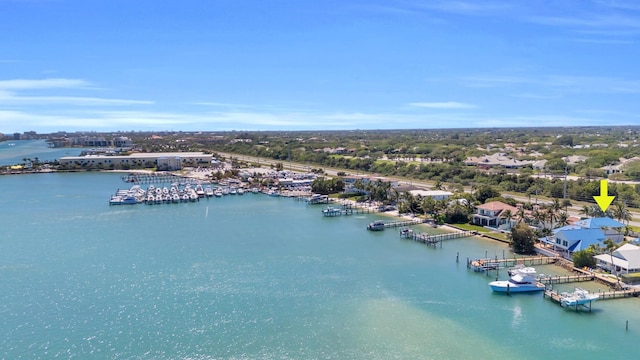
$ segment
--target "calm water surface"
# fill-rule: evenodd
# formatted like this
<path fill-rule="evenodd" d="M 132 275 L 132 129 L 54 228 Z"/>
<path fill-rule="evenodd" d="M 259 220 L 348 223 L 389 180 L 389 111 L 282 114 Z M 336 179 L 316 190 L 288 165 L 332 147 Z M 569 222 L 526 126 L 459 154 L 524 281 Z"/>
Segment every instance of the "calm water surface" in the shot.
<path fill-rule="evenodd" d="M 471 238 L 446 241 L 441 249 L 400 239 L 396 230 L 371 233 L 364 229 L 374 216 L 322 218 L 319 206 L 308 206 L 296 200 L 249 194 L 186 203 L 161 205 L 108 206 L 108 197 L 118 189 L 127 187 L 115 173 L 0 175 L 0 357 L 8 359 L 94 358 L 175 359 L 403 359 L 551 358 L 614 359 L 637 358 L 628 351 L 640 341 L 640 315 L 637 298 L 596 302 L 592 314 L 565 310 L 536 294 L 494 295 L 487 284 L 492 278 L 466 270 L 465 257 L 500 256 L 509 249 L 499 243 Z M 560 271 L 552 266 L 537 269 L 545 274 Z"/>
<path fill-rule="evenodd" d="M 78 156 L 82 151 L 88 148 L 51 148 L 47 146 L 46 140 L 10 140 L 8 141 L 0 141 L 0 166 L 7 165 L 13 165 L 23 163 L 25 158 L 34 159 L 36 156 L 40 162 L 57 160 L 61 157 L 70 156 Z"/>

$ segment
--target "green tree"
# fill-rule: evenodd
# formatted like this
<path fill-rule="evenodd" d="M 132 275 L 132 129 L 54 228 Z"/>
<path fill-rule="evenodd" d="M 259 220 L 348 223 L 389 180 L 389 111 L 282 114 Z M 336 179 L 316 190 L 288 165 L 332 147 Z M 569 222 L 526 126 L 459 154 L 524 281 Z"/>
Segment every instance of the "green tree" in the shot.
<path fill-rule="evenodd" d="M 587 248 L 587 249 L 574 252 L 572 256 L 574 267 L 578 268 L 587 267 L 592 268 L 596 266 L 596 261 L 594 257 L 595 254 L 593 248 Z"/>
<path fill-rule="evenodd" d="M 477 187 L 476 191 L 474 194 L 479 203 L 483 204 L 488 199 L 492 198 L 499 197 L 501 194 L 491 186 L 489 185 L 482 185 L 478 187 Z"/>
<path fill-rule="evenodd" d="M 617 244 L 612 240 L 608 238 L 603 241 L 604 247 L 604 251 L 608 254 L 610 255 L 611 267 L 611 274 L 616 276 L 618 283 L 618 287 L 620 287 L 620 280 L 615 271 L 616 266 L 614 265 L 613 256 L 613 252 L 618 248 L 618 244 Z"/>
<path fill-rule="evenodd" d="M 535 254 L 535 233 L 527 224 L 521 223 L 513 227 L 510 234 L 511 242 L 511 246 L 514 252 L 518 254 Z"/>
<path fill-rule="evenodd" d="M 614 203 L 614 207 L 612 209 L 612 215 L 613 215 L 615 219 L 624 223 L 627 224 L 632 220 L 632 216 L 630 211 L 629 211 L 624 203 L 620 201 L 618 201 Z"/>
<path fill-rule="evenodd" d="M 505 210 L 501 217 L 505 219 L 509 229 L 511 229 L 511 222 L 515 216 L 515 215 L 510 209 L 506 209 L 508 210 Z"/>

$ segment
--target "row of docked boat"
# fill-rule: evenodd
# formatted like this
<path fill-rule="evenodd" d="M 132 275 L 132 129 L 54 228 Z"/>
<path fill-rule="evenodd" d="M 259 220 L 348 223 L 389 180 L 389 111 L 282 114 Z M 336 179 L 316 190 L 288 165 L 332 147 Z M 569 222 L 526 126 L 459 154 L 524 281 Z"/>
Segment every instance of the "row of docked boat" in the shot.
<path fill-rule="evenodd" d="M 226 195 L 242 195 L 246 193 L 245 188 L 230 186 L 214 187 L 210 185 L 197 184 L 193 185 L 188 183 L 186 184 L 172 183 L 170 187 L 157 187 L 152 184 L 145 190 L 138 185 L 134 185 L 128 190 L 119 190 L 109 199 L 109 204 L 114 205 L 131 205 L 140 203 L 144 203 L 149 205 L 158 204 L 189 202 L 194 202 L 204 197 L 222 197 Z M 257 188 L 250 190 L 254 193 L 259 192 Z"/>

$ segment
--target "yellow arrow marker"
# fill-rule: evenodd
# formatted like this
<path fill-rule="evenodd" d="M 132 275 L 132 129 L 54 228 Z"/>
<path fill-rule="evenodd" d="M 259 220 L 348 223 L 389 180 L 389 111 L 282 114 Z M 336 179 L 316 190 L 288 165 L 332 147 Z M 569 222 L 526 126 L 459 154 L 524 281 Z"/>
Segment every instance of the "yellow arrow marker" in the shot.
<path fill-rule="evenodd" d="M 608 180 L 600 180 L 600 195 L 598 196 L 593 196 L 593 197 L 603 212 L 607 212 L 606 211 L 612 202 L 614 200 L 615 196 L 609 196 L 608 193 Z"/>

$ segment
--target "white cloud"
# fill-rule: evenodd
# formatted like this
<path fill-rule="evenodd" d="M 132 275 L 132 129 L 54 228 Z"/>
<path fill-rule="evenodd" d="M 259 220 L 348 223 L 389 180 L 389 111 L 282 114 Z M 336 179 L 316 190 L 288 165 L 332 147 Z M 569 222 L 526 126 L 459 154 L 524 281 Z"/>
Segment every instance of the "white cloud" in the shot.
<path fill-rule="evenodd" d="M 22 95 L 30 90 L 55 89 L 80 89 L 84 90 L 89 89 L 90 83 L 81 79 L 50 78 L 37 80 L 25 79 L 0 80 L 0 104 L 9 105 L 34 105 L 43 106 L 55 104 L 60 104 L 78 106 L 123 105 L 146 105 L 153 104 L 153 101 L 141 100 L 119 99 L 79 96 L 57 96 L 53 95 L 41 96 Z"/>
<path fill-rule="evenodd" d="M 88 87 L 90 84 L 84 80 L 80 79 L 49 78 L 51 79 L 38 79 L 40 80 L 25 79 L 0 80 L 0 89 L 9 90 L 43 89 L 52 88 L 77 88 Z"/>
<path fill-rule="evenodd" d="M 433 1 L 417 3 L 416 7 L 424 9 L 433 10 L 449 13 L 474 16 L 479 16 L 496 15 L 497 13 L 501 13 L 511 7 L 510 5 L 504 2 L 478 1 L 455 1 L 447 0 L 445 1 Z"/>
<path fill-rule="evenodd" d="M 458 102 L 415 102 L 407 104 L 414 107 L 433 109 L 463 109 L 476 108 L 475 105 Z"/>
<path fill-rule="evenodd" d="M 532 74 L 529 76 L 503 76 L 499 75 L 477 76 L 464 77 L 461 79 L 465 86 L 472 87 L 501 87 L 526 85 L 529 91 L 531 86 L 538 86 L 542 88 L 552 88 L 556 90 L 561 90 L 566 93 L 640 93 L 640 80 L 601 76 L 550 75 Z"/>
<path fill-rule="evenodd" d="M 0 91 L 0 104 L 4 104 L 17 105 L 21 104 L 38 105 L 65 104 L 65 105 L 86 106 L 111 105 L 144 105 L 153 104 L 153 101 L 139 100 L 116 99 L 89 97 L 57 96 L 16 96 L 10 93 Z"/>
<path fill-rule="evenodd" d="M 377 129 L 438 128 L 469 128 L 530 126 L 534 123 L 538 126 L 558 126 L 558 124 L 573 124 L 577 126 L 598 125 L 623 125 L 638 124 L 637 116 L 616 116 L 616 124 L 610 123 L 611 115 L 604 113 L 583 113 L 576 116 L 568 116 L 560 114 L 502 115 L 492 115 L 452 113 L 424 114 L 407 113 L 321 112 L 243 112 L 239 111 L 188 113 L 145 111 L 74 111 L 65 113 L 47 114 L 19 111 L 0 111 L 0 131 L 7 133 L 34 130 L 41 133 L 60 131 L 85 131 L 89 130 L 104 131 L 155 131 L 170 130 L 203 131 L 258 130 L 332 130 Z"/>

